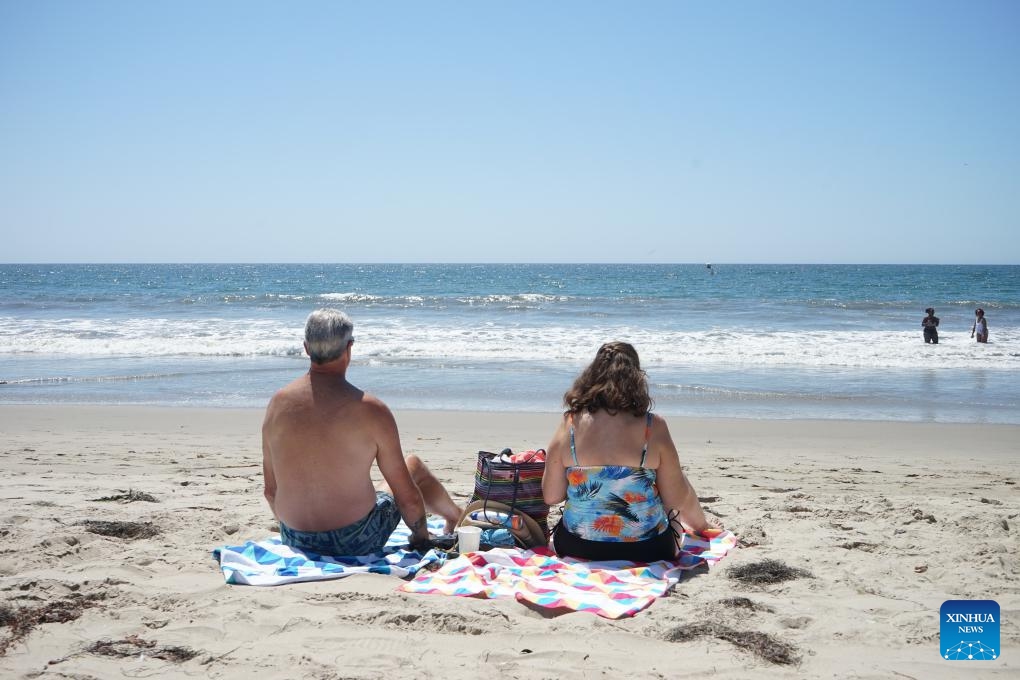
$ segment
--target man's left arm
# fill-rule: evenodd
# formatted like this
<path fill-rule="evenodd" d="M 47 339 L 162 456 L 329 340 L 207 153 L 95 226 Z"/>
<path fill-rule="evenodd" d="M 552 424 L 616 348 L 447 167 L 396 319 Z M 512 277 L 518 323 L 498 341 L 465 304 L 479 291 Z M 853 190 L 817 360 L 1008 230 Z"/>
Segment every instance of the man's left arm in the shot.
<path fill-rule="evenodd" d="M 428 548 L 431 544 L 431 539 L 428 531 L 424 501 L 419 488 L 414 482 L 404 459 L 396 424 L 391 412 L 384 404 L 378 402 L 374 405 L 378 447 L 376 460 L 381 473 L 392 493 L 402 518 L 411 531 L 409 542 L 413 548 Z"/>

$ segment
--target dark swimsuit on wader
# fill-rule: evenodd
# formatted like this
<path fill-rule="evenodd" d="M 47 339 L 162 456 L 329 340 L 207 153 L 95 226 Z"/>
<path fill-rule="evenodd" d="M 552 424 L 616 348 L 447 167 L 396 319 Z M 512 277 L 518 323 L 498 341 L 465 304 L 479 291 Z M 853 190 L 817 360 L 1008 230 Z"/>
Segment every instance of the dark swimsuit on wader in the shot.
<path fill-rule="evenodd" d="M 572 416 L 570 416 L 570 445 L 574 465 L 567 468 L 567 496 L 562 519 L 554 531 L 553 544 L 558 555 L 594 560 L 626 560 L 644 562 L 674 559 L 676 552 L 676 535 L 667 516 L 656 486 L 656 470 L 644 467 L 652 418 L 648 412 L 640 466 L 581 466 L 577 457 Z"/>

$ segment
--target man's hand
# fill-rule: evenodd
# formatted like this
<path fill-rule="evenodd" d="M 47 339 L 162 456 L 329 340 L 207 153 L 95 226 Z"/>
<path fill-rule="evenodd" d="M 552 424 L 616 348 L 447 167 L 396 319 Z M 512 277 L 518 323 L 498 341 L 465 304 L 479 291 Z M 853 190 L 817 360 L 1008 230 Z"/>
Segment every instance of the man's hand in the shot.
<path fill-rule="evenodd" d="M 411 533 L 409 543 L 412 549 L 421 552 L 426 552 L 433 547 L 432 539 L 428 531 L 426 518 L 423 515 L 419 520 L 408 523 Z"/>
<path fill-rule="evenodd" d="M 427 552 L 433 548 L 434 544 L 430 535 L 422 539 L 421 538 L 417 539 L 412 536 L 409 542 L 411 549 L 418 552 L 423 553 Z"/>

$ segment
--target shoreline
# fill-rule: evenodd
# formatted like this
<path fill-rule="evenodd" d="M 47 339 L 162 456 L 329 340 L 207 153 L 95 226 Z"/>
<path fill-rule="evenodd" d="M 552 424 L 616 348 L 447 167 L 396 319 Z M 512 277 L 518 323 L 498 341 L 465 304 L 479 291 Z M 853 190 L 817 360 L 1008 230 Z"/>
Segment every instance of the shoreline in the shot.
<path fill-rule="evenodd" d="M 633 618 L 610 621 L 585 613 L 537 612 L 517 602 L 396 593 L 399 579 L 375 574 L 271 588 L 227 586 L 209 552 L 217 546 L 265 538 L 275 526 L 262 495 L 260 429 L 263 410 L 149 406 L 0 405 L 4 475 L 0 480 L 0 522 L 5 542 L 0 557 L 0 603 L 10 608 L 71 601 L 91 602 L 74 621 L 42 623 L 0 657 L 0 675 L 27 679 L 37 674 L 88 677 L 151 674 L 236 678 L 335 677 L 382 678 L 443 677 L 585 678 L 607 673 L 642 678 L 689 676 L 848 677 L 1010 677 L 1020 655 L 1020 626 L 1007 612 L 1020 611 L 1020 426 L 879 421 L 777 420 L 666 417 L 688 473 L 705 507 L 741 539 L 740 547 L 706 573 L 686 575 L 673 592 Z M 460 503 L 471 494 L 476 451 L 545 447 L 559 414 L 395 410 L 405 452 L 421 456 Z M 978 597 L 997 600 L 1003 613 L 1000 658 L 995 661 L 945 662 L 939 656 L 938 611 L 943 601 Z M 792 647 L 799 662 L 792 666 L 775 665 L 716 636 L 671 642 L 670 631 L 693 629 L 703 622 L 770 636 Z M 88 644 L 131 637 L 197 651 L 189 661 L 167 661 L 150 656 L 115 658 L 87 652 Z M 728 576 L 730 568 L 773 558 L 812 576 L 771 585 L 747 586 Z M 133 540 L 88 534 L 78 522 L 88 519 L 146 522 L 160 530 L 154 538 Z M 152 494 L 159 502 L 103 502 L 98 499 L 132 490 Z"/>
<path fill-rule="evenodd" d="M 786 440 L 784 445 L 797 449 L 826 448 L 824 441 L 844 441 L 859 438 L 888 437 L 884 451 L 924 454 L 935 448 L 940 456 L 949 447 L 968 457 L 1013 460 L 1020 452 L 1020 425 L 997 423 L 960 423 L 810 418 L 769 419 L 665 415 L 683 457 L 683 442 L 696 447 L 715 436 L 717 443 L 730 439 L 730 445 L 753 447 L 755 441 Z M 191 433 L 223 434 L 224 429 L 258 438 L 265 408 L 145 405 L 0 404 L 0 430 L 8 434 L 37 432 L 46 425 L 58 423 L 85 432 L 107 430 L 111 424 L 132 429 L 168 428 L 175 425 Z M 393 409 L 406 454 L 413 452 L 413 443 L 423 431 L 479 433 L 474 439 L 481 448 L 509 446 L 515 450 L 544 447 L 557 424 L 561 412 L 519 411 L 504 412 L 457 410 Z M 472 456 L 479 449 L 465 451 Z"/>

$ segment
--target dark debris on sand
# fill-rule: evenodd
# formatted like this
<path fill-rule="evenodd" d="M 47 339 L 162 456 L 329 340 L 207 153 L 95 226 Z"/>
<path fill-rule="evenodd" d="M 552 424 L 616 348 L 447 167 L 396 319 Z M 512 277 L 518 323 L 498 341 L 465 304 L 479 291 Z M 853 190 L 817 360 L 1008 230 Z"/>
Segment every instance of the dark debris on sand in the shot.
<path fill-rule="evenodd" d="M 936 523 L 937 521 L 935 517 L 930 513 L 926 513 L 922 510 L 916 507 L 913 511 L 912 516 L 914 520 L 925 521 L 929 523 Z"/>
<path fill-rule="evenodd" d="M 871 553 L 880 548 L 878 544 L 860 541 L 849 541 L 838 545 L 838 547 L 849 550 L 858 550 Z"/>
<path fill-rule="evenodd" d="M 50 601 L 37 606 L 16 608 L 7 604 L 0 604 L 0 628 L 3 632 L 0 637 L 0 657 L 4 656 L 12 645 L 16 644 L 27 637 L 33 629 L 42 624 L 51 623 L 66 623 L 80 618 L 84 610 L 95 606 L 106 597 L 106 593 L 97 593 L 89 595 L 83 595 L 75 593 L 66 599 Z"/>
<path fill-rule="evenodd" d="M 105 536 L 130 539 L 150 538 L 159 534 L 161 529 L 151 523 L 147 522 L 143 523 L 138 522 L 83 520 L 77 524 L 85 526 L 87 532 Z"/>
<path fill-rule="evenodd" d="M 709 636 L 729 642 L 738 648 L 749 652 L 769 663 L 780 665 L 796 665 L 800 660 L 796 648 L 767 634 L 754 631 L 740 631 L 714 622 L 674 627 L 667 631 L 662 638 L 669 642 L 688 642 L 702 637 Z"/>
<path fill-rule="evenodd" d="M 757 603 L 746 597 L 734 597 L 725 599 L 719 601 L 719 604 L 736 609 L 745 609 L 753 611 L 775 612 L 770 606 Z"/>
<path fill-rule="evenodd" d="M 102 497 L 95 499 L 91 499 L 92 502 L 122 502 L 127 503 L 139 501 L 155 503 L 160 502 L 156 497 L 148 493 L 129 489 L 128 493 L 123 493 Z"/>
<path fill-rule="evenodd" d="M 813 578 L 811 573 L 803 569 L 791 567 L 777 560 L 767 559 L 761 561 L 732 567 L 726 572 L 729 577 L 745 583 L 758 585 L 773 584 L 804 577 Z"/>
<path fill-rule="evenodd" d="M 89 646 L 86 651 L 94 654 L 119 658 L 135 657 L 143 654 L 147 657 L 155 658 L 176 663 L 186 662 L 198 656 L 199 652 L 187 647 L 158 645 L 154 642 L 145 640 L 135 635 L 132 635 L 120 640 L 100 640 Z"/>

